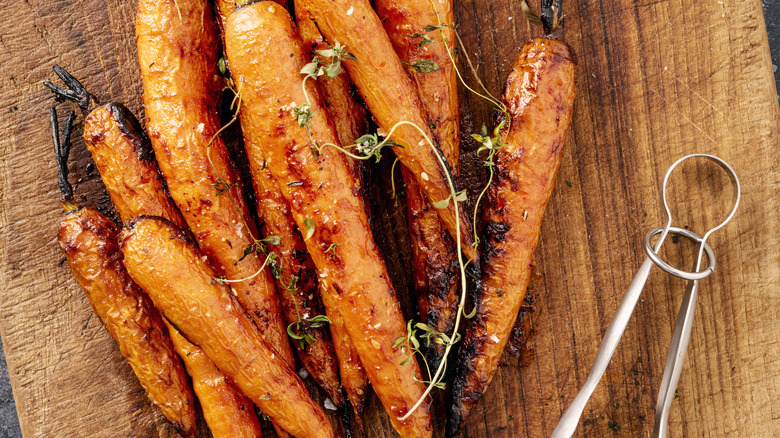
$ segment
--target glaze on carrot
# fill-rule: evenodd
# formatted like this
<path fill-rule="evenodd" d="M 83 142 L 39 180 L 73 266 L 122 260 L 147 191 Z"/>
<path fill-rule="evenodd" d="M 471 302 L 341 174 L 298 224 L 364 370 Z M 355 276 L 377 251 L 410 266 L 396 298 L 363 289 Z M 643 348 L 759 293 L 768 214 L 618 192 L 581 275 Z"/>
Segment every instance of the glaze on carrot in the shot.
<path fill-rule="evenodd" d="M 476 298 L 477 314 L 470 322 L 460 350 L 447 427 L 447 436 L 456 436 L 468 415 L 491 381 L 522 304 L 530 278 L 534 250 L 538 242 L 544 211 L 552 193 L 566 135 L 573 111 L 575 64 L 574 54 L 564 41 L 538 37 L 526 44 L 516 61 L 508 78 L 503 100 L 511 117 L 510 129 L 502 134 L 504 145 L 496 154 L 494 183 L 489 188 L 485 216 L 486 225 L 482 261 L 483 271 Z"/>
<path fill-rule="evenodd" d="M 139 0 L 136 28 L 139 62 L 144 91 L 143 97 L 146 117 L 146 127 L 162 173 L 166 180 L 170 193 L 202 249 L 217 272 L 232 280 L 248 279 L 231 284 L 238 300 L 251 317 L 264 337 L 290 364 L 294 362 L 278 297 L 269 269 L 261 269 L 265 257 L 255 252 L 244 255 L 245 249 L 254 244 L 250 234 L 257 235 L 247 207 L 235 168 L 223 143 L 216 134 L 220 127 L 216 105 L 223 83 L 217 71 L 219 39 L 211 3 L 205 0 Z"/>
<path fill-rule="evenodd" d="M 239 9 L 230 16 L 226 28 L 227 54 L 235 80 L 242 88 L 241 124 L 245 132 L 263 139 L 261 153 L 290 206 L 293 217 L 304 234 L 307 247 L 317 267 L 325 296 L 326 309 L 335 305 L 338 309 L 376 393 L 383 404 L 395 429 L 404 437 L 426 437 L 432 434 L 428 404 L 424 403 L 405 421 L 399 420 L 421 396 L 424 390 L 416 360 L 400 366 L 406 356 L 393 342 L 406 335 L 406 324 L 385 267 L 373 240 L 362 201 L 357 194 L 358 186 L 342 153 L 333 147 L 326 147 L 317 152 L 306 131 L 294 118 L 294 108 L 306 103 L 300 71 L 307 62 L 302 42 L 287 12 L 276 4 L 265 1 Z M 314 116 L 311 120 L 311 137 L 319 144 L 338 143 L 333 128 L 322 107 L 316 87 L 310 81 L 307 91 Z"/>
<path fill-rule="evenodd" d="M 440 145 L 442 153 L 453 167 L 453 174 L 458 175 L 459 141 L 459 115 L 457 77 L 453 63 L 454 55 L 447 52 L 454 42 L 452 29 L 446 25 L 453 23 L 454 17 L 452 0 L 376 0 L 375 7 L 395 50 L 411 78 L 418 93 L 429 124 Z M 404 168 L 402 173 L 406 186 L 407 208 L 413 258 L 414 273 L 419 313 L 422 321 L 437 332 L 451 334 L 454 326 L 459 297 L 458 284 L 459 272 L 455 242 L 447 233 L 435 210 L 427 199 L 411 173 Z M 427 362 L 433 370 L 439 367 L 445 348 L 444 344 L 433 343 L 423 346 Z M 422 61 L 434 62 L 437 67 L 434 71 L 419 72 L 413 66 Z M 430 26 L 440 26 L 440 19 L 445 26 L 431 31 L 425 31 Z"/>

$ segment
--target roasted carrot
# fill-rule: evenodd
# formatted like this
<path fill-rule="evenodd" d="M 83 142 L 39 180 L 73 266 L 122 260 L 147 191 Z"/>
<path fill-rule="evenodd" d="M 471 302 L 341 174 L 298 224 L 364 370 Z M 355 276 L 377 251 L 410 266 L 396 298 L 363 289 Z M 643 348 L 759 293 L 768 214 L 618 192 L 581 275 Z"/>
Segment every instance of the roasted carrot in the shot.
<path fill-rule="evenodd" d="M 393 343 L 406 335 L 404 319 L 383 262 L 374 243 L 362 203 L 355 193 L 357 185 L 342 153 L 333 147 L 325 147 L 315 156 L 317 148 L 295 118 L 295 109 L 306 102 L 303 76 L 299 73 L 306 61 L 302 42 L 287 12 L 278 5 L 265 1 L 242 8 L 232 14 L 226 26 L 226 50 L 235 81 L 241 84 L 242 95 L 241 122 L 244 132 L 264 138 L 262 153 L 271 172 L 289 203 L 294 219 L 305 236 L 306 245 L 319 271 L 320 282 L 328 298 L 324 300 L 326 310 L 335 305 L 338 309 L 376 393 L 390 415 L 393 426 L 403 437 L 425 437 L 431 435 L 430 413 L 425 402 L 404 421 L 399 420 L 422 395 L 424 389 L 416 361 L 400 365 L 407 356 Z M 316 87 L 310 81 L 306 91 L 313 115 L 310 128 L 312 138 L 317 144 L 338 143 L 333 128 L 321 105 Z"/>
<path fill-rule="evenodd" d="M 115 224 L 98 211 L 88 208 L 78 208 L 72 201 L 72 190 L 67 181 L 67 158 L 70 145 L 70 134 L 74 113 L 66 120 L 64 140 L 59 141 L 56 111 L 52 110 L 52 128 L 58 162 L 60 184 L 63 194 L 63 205 L 67 213 L 59 223 L 58 241 L 75 277 L 85 292 L 94 311 L 118 345 L 120 352 L 127 360 L 149 398 L 182 435 L 193 437 L 197 433 L 195 404 L 185 371 L 176 353 L 160 316 L 150 300 L 128 275 L 123 264 L 123 258 L 117 244 L 119 231 Z"/>
<path fill-rule="evenodd" d="M 395 50 L 413 81 L 429 123 L 445 157 L 453 167 L 453 173 L 458 175 L 459 141 L 459 114 L 457 80 L 452 50 L 453 32 L 449 25 L 454 19 L 452 0 L 435 1 L 425 0 L 376 0 L 375 7 Z M 408 219 L 412 246 L 414 273 L 419 313 L 423 322 L 437 332 L 451 334 L 455 321 L 458 303 L 458 283 L 459 271 L 455 244 L 411 173 L 404 168 L 402 173 L 406 187 Z M 443 344 L 431 343 L 423 346 L 428 364 L 434 369 L 439 367 L 445 348 Z M 424 61 L 433 63 L 424 73 L 413 67 Z"/>
<path fill-rule="evenodd" d="M 537 38 L 526 44 L 516 61 L 508 79 L 503 101 L 511 118 L 509 129 L 501 133 L 503 144 L 496 154 L 496 177 L 489 189 L 485 217 L 486 226 L 482 262 L 483 275 L 476 296 L 477 314 L 470 322 L 461 347 L 453 389 L 447 431 L 448 436 L 456 436 L 469 412 L 490 383 L 522 304 L 530 278 L 533 252 L 538 242 L 543 213 L 553 190 L 568 126 L 572 116 L 574 98 L 575 57 L 569 46 L 564 41 L 548 38 Z"/>
<path fill-rule="evenodd" d="M 164 320 L 176 351 L 182 359 L 188 372 L 192 378 L 194 390 L 200 402 L 204 417 L 214 438 L 262 438 L 261 426 L 254 409 L 253 403 L 237 389 L 232 381 L 226 377 L 206 355 L 201 348 L 191 343 L 171 324 Z"/>
<path fill-rule="evenodd" d="M 345 60 L 344 64 L 363 99 L 385 134 L 396 128 L 391 140 L 403 146 L 394 148 L 394 152 L 415 178 L 428 199 L 434 203 L 449 199 L 452 193 L 448 182 L 449 164 L 443 167 L 425 138 L 434 139 L 415 89 L 393 48 L 392 44 L 368 0 L 302 0 L 302 4 L 310 13 L 327 41 L 333 45 L 338 40 L 357 60 Z M 456 223 L 454 202 L 449 202 L 447 208 L 435 209 L 453 237 L 460 233 L 463 252 L 471 258 L 476 252 L 472 245 L 471 226 L 463 209 L 459 209 L 459 228 Z"/>
<path fill-rule="evenodd" d="M 116 103 L 108 103 L 92 110 L 85 119 L 83 137 L 109 194 L 122 220 L 126 221 L 135 216 L 143 214 L 163 217 L 182 227 L 187 226 L 175 204 L 170 200 L 164 180 L 160 172 L 149 140 L 136 118 L 124 105 Z"/>
<path fill-rule="evenodd" d="M 269 172 L 262 157 L 255 154 L 247 154 L 256 195 L 258 216 L 262 225 L 261 229 L 265 235 L 280 237 L 280 243 L 269 250 L 278 255 L 275 274 L 287 323 L 294 325 L 289 329 L 296 335 L 304 338 L 293 342 L 304 366 L 337 406 L 343 406 L 344 402 L 339 376 L 339 368 L 333 343 L 327 326 L 318 325 L 313 327 L 307 321 L 325 313 L 318 287 L 316 268 L 309 255 L 302 237 L 292 217 L 287 201 L 282 195 L 280 188 Z M 245 133 L 245 147 L 249 150 L 261 149 L 261 144 L 252 144 L 259 139 L 249 133 Z"/>
<path fill-rule="evenodd" d="M 344 399 L 340 384 L 338 363 L 328 328 L 319 324 L 311 324 L 306 321 L 325 314 L 321 300 L 316 277 L 316 269 L 308 254 L 297 226 L 291 217 L 287 201 L 283 198 L 277 183 L 271 176 L 262 157 L 257 155 L 249 155 L 248 159 L 252 182 L 257 201 L 257 213 L 261 226 L 261 232 L 267 236 L 277 236 L 281 241 L 270 249 L 278 258 L 274 260 L 273 271 L 281 301 L 284 317 L 293 335 L 304 338 L 292 342 L 304 366 L 337 406 L 343 406 Z M 235 8 L 237 1 L 218 1 L 217 6 L 219 11 L 220 27 L 224 29 L 225 21 Z M 245 135 L 245 143 L 260 140 L 255 136 Z M 247 149 L 258 148 L 260 145 L 247 146 Z"/>
<path fill-rule="evenodd" d="M 89 113 L 84 124 L 84 140 L 94 159 L 103 181 L 123 221 L 127 222 L 133 217 L 141 215 L 154 215 L 169 220 L 181 228 L 186 228 L 185 222 L 172 200 L 168 196 L 149 141 L 137 120 L 127 108 L 120 104 L 110 103 L 96 108 Z M 222 374 L 200 348 L 190 343 L 173 327 L 164 320 L 167 326 L 175 349 L 182 359 L 193 383 L 195 393 L 200 402 L 206 422 L 215 438 L 224 437 L 261 437 L 260 424 L 251 402 Z"/>
<path fill-rule="evenodd" d="M 333 124 L 340 144 L 349 144 L 368 132 L 368 115 L 366 109 L 353 92 L 354 85 L 346 74 L 342 74 L 317 83 L 325 111 Z M 330 306 L 331 322 L 330 326 L 340 370 L 342 384 L 352 405 L 357 423 L 362 424 L 361 417 L 367 393 L 367 376 L 343 324 L 343 319 L 338 313 L 335 306 Z M 328 50 L 328 46 L 308 12 L 302 7 L 301 0 L 294 1 L 297 26 L 309 61 L 318 55 L 316 50 Z M 347 158 L 347 162 L 358 177 L 362 196 L 363 192 L 363 174 L 364 166 L 361 161 Z"/>
<path fill-rule="evenodd" d="M 169 322 L 173 325 L 191 342 L 199 346 L 224 374 L 233 380 L 239 389 L 279 426 L 298 438 L 315 437 L 335 437 L 332 428 L 322 409 L 312 401 L 303 383 L 289 364 L 263 339 L 258 330 L 241 308 L 230 288 L 214 280 L 215 274 L 186 232 L 162 218 L 140 217 L 126 225 L 120 236 L 120 246 L 125 258 L 125 265 L 131 277 L 146 291 Z"/>
<path fill-rule="evenodd" d="M 252 236 L 257 234 L 247 208 L 236 171 L 227 151 L 217 133 L 220 127 L 216 104 L 223 83 L 217 72 L 219 38 L 210 3 L 205 0 L 140 0 L 138 7 L 136 29 L 138 52 L 143 88 L 147 130 L 161 170 L 173 198 L 202 249 L 217 272 L 231 280 L 243 280 L 231 284 L 240 303 L 250 315 L 264 337 L 291 365 L 294 361 L 273 280 L 268 269 L 263 269 L 263 258 L 255 251 L 251 251 L 255 244 Z"/>

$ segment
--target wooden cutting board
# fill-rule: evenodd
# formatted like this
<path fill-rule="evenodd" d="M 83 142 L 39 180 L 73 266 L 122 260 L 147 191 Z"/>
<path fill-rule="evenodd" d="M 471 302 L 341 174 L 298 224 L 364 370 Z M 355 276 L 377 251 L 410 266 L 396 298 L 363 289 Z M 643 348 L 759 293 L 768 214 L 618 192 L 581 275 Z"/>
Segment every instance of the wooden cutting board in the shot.
<path fill-rule="evenodd" d="M 532 283 L 537 311 L 529 318 L 535 333 L 525 351 L 523 365 L 502 367 L 468 422 L 464 437 L 547 437 L 586 377 L 604 331 L 645 253 L 641 241 L 646 231 L 662 224 L 657 184 L 666 168 L 685 153 L 715 153 L 730 162 L 742 179 L 743 197 L 738 217 L 711 240 L 719 264 L 714 275 L 703 281 L 688 355 L 671 415 L 671 436 L 780 436 L 780 207 L 779 138 L 780 116 L 760 1 L 565 0 L 566 36 L 579 58 L 575 114 L 554 196 L 547 210 Z M 176 435 L 148 401 L 73 278 L 56 243 L 56 224 L 61 214 L 48 122 L 51 97 L 40 83 L 56 79 L 50 68 L 56 63 L 66 67 L 103 101 L 119 100 L 139 114 L 141 89 L 133 34 L 135 2 L 115 0 L 32 0 L 0 3 L 0 261 L 0 329 L 24 436 L 166 437 Z M 655 270 L 606 374 L 584 414 L 578 436 L 650 436 L 654 403 L 684 283 Z M 460 33 L 489 90 L 497 95 L 521 45 L 542 31 L 526 22 L 517 0 L 461 0 L 455 10 Z M 375 216 L 377 237 L 410 318 L 409 251 L 403 204 L 394 206 L 384 185 L 373 189 L 374 203 L 386 212 Z M 722 174 L 703 166 L 686 166 L 678 181 L 705 187 L 677 191 L 673 199 L 681 203 L 679 224 L 700 232 L 714 221 L 708 185 L 723 183 Z M 467 135 L 491 120 L 486 102 L 462 93 L 462 171 L 473 194 L 485 172 L 474 156 L 476 146 Z M 82 141 L 77 139 L 71 169 L 78 193 L 91 203 L 106 202 Z M 366 418 L 368 437 L 395 436 L 375 397 L 371 399 Z M 681 267 L 691 264 L 690 246 L 668 243 L 665 256 Z M 441 428 L 443 403 L 438 397 L 436 422 Z"/>

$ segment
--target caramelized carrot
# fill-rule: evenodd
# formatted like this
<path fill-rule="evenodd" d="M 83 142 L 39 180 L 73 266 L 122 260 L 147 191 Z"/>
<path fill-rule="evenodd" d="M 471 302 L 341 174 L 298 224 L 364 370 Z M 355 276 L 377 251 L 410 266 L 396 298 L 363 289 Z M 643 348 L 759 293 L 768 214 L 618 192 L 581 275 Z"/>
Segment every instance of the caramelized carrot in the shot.
<path fill-rule="evenodd" d="M 326 112 L 333 123 L 340 145 L 348 144 L 368 132 L 368 114 L 364 106 L 353 93 L 354 85 L 345 73 L 317 83 Z M 334 306 L 331 306 L 331 333 L 338 358 L 342 384 L 352 405 L 356 419 L 360 425 L 368 386 L 367 376 L 352 343 L 343 325 L 343 318 L 339 315 Z M 329 48 L 308 12 L 301 6 L 301 0 L 296 0 L 294 4 L 298 30 L 307 53 L 307 62 L 316 55 L 316 50 L 324 50 Z M 362 195 L 362 176 L 364 167 L 362 162 L 348 157 L 347 161 L 360 182 Z"/>
<path fill-rule="evenodd" d="M 454 174 L 458 174 L 459 138 L 459 110 L 457 94 L 457 76 L 447 44 L 453 44 L 453 30 L 446 25 L 454 21 L 452 0 L 435 1 L 425 0 L 376 0 L 375 7 L 395 50 L 413 81 L 429 123 L 448 162 L 452 164 Z M 402 172 L 406 186 L 408 217 L 413 256 L 414 275 L 420 316 L 427 325 L 438 332 L 450 334 L 454 326 L 458 302 L 458 280 L 459 274 L 456 247 L 452 238 L 446 232 L 446 227 L 440 221 L 436 212 L 409 171 L 404 168 Z M 433 342 L 425 350 L 426 359 L 433 370 L 438 368 L 446 346 Z M 421 72 L 412 67 L 422 61 L 434 62 L 436 70 Z M 426 32 L 428 26 L 440 26 L 440 21 L 446 26 Z"/>
<path fill-rule="evenodd" d="M 117 243 L 119 231 L 115 224 L 98 211 L 87 208 L 78 208 L 72 201 L 73 191 L 67 179 L 67 162 L 71 144 L 70 137 L 75 113 L 71 112 L 64 126 L 64 138 L 60 142 L 56 110 L 52 107 L 51 114 L 52 134 L 58 166 L 58 178 L 64 206 L 67 214 L 59 223 L 58 241 L 75 277 L 85 292 L 94 311 L 118 346 L 121 354 L 126 358 L 150 400 L 183 436 L 194 437 L 197 431 L 194 399 L 185 371 L 176 353 L 160 316 L 151 301 L 127 274 Z"/>
<path fill-rule="evenodd" d="M 343 406 L 344 399 L 339 378 L 339 371 L 335 350 L 326 327 L 309 327 L 303 318 L 309 319 L 325 313 L 321 300 L 316 277 L 316 269 L 307 252 L 301 236 L 290 214 L 287 202 L 283 197 L 276 182 L 271 176 L 262 157 L 258 155 L 248 155 L 249 166 L 257 202 L 257 214 L 261 224 L 261 230 L 264 235 L 280 237 L 280 243 L 269 249 L 279 258 L 275 262 L 275 277 L 285 319 L 288 324 L 295 324 L 297 336 L 305 335 L 310 342 L 299 340 L 292 342 L 304 366 L 337 406 Z M 217 5 L 221 27 L 224 31 L 225 21 L 237 6 L 235 1 L 219 0 Z M 245 143 L 257 141 L 257 137 L 245 134 Z M 259 148 L 259 144 L 245 147 L 248 149 Z"/>
<path fill-rule="evenodd" d="M 84 123 L 84 140 L 93 157 L 105 185 L 123 221 L 127 222 L 133 217 L 141 215 L 152 215 L 164 218 L 182 228 L 186 227 L 184 220 L 176 207 L 168 196 L 149 141 L 133 114 L 121 104 L 111 103 L 99 107 L 90 112 Z M 260 425 L 251 402 L 232 385 L 200 348 L 190 343 L 173 327 L 165 321 L 176 351 L 182 359 L 192 380 L 196 396 L 199 400 L 208 426 L 215 437 L 261 437 Z"/>
<path fill-rule="evenodd" d="M 120 235 L 120 247 L 125 257 L 125 265 L 131 277 L 146 291 L 163 314 L 190 341 L 200 347 L 222 372 L 234 381 L 238 388 L 278 425 L 286 431 L 299 438 L 327 438 L 336 436 L 322 409 L 312 401 L 303 383 L 287 362 L 263 339 L 255 326 L 241 308 L 230 288 L 214 280 L 215 274 L 186 232 L 162 218 L 141 217 L 129 223 Z"/>
<path fill-rule="evenodd" d="M 477 314 L 471 321 L 461 347 L 453 389 L 447 436 L 455 436 L 492 378 L 523 301 L 530 278 L 533 252 L 537 244 L 544 210 L 552 194 L 568 126 L 571 120 L 575 93 L 574 83 L 575 67 L 574 55 L 566 42 L 539 37 L 526 44 L 516 61 L 508 79 L 503 101 L 511 118 L 510 129 L 502 134 L 504 146 L 497 152 L 495 166 L 497 177 L 489 189 L 485 219 L 486 226 L 482 262 L 483 274 L 476 296 Z"/>
<path fill-rule="evenodd" d="M 112 222 L 96 210 L 82 208 L 67 215 L 61 220 L 59 228 L 59 244 L 65 254 L 74 276 L 85 291 L 94 311 L 118 345 L 121 353 L 127 360 L 151 400 L 183 435 L 194 437 L 197 430 L 193 395 L 185 372 L 159 315 L 149 299 L 127 274 L 122 262 L 122 255 L 116 243 L 119 231 Z"/>
<path fill-rule="evenodd" d="M 325 38 L 331 43 L 337 41 L 345 45 L 347 51 L 355 56 L 357 60 L 345 60 L 344 64 L 357 88 L 380 127 L 387 133 L 400 122 L 412 123 L 421 130 L 407 124 L 398 125 L 391 140 L 403 146 L 394 148 L 394 152 L 415 178 L 428 199 L 434 203 L 451 197 L 451 191 L 447 180 L 449 165 L 445 171 L 438 160 L 434 151 L 426 141 L 422 134 L 434 139 L 416 91 L 393 48 L 380 20 L 367 0 L 302 0 L 303 6 L 309 11 Z M 463 209 L 459 209 L 459 224 L 463 252 L 471 258 L 476 252 L 473 247 L 469 222 Z M 436 211 L 452 236 L 456 236 L 455 202 L 449 202 L 447 207 Z"/>
<path fill-rule="evenodd" d="M 226 377 L 206 355 L 201 348 L 191 343 L 171 324 L 164 320 L 176 351 L 182 359 L 188 372 L 192 378 L 194 390 L 200 402 L 204 417 L 214 438 L 262 438 L 262 431 L 260 423 L 254 411 L 253 403 L 236 388 L 231 380 Z"/>
<path fill-rule="evenodd" d="M 265 1 L 242 8 L 232 14 L 226 26 L 226 50 L 235 81 L 242 86 L 241 122 L 245 132 L 264 138 L 262 154 L 271 173 L 288 201 L 296 223 L 305 235 L 306 245 L 319 271 L 320 282 L 326 295 L 325 305 L 337 307 L 376 393 L 384 405 L 396 430 L 404 437 L 426 437 L 431 435 L 430 415 L 427 403 L 423 403 L 408 419 L 399 420 L 423 394 L 419 368 L 414 360 L 401 366 L 406 356 L 393 342 L 406 334 L 406 325 L 384 264 L 373 241 L 361 200 L 356 194 L 357 184 L 341 152 L 332 147 L 323 149 L 315 156 L 316 147 L 311 142 L 306 130 L 294 119 L 294 108 L 307 102 L 300 72 L 306 62 L 302 42 L 287 12 L 278 5 Z M 306 90 L 314 116 L 311 120 L 311 135 L 316 144 L 338 143 L 333 128 L 321 105 L 316 87 L 311 82 Z"/>
<path fill-rule="evenodd" d="M 218 135 L 219 119 L 216 106 L 223 83 L 217 72 L 219 38 L 210 3 L 205 0 L 140 0 L 138 7 L 136 30 L 139 61 L 144 91 L 144 101 L 149 137 L 171 194 L 203 251 L 219 274 L 233 280 L 247 279 L 231 284 L 241 305 L 250 315 L 264 337 L 291 365 L 294 361 L 273 280 L 268 269 L 262 269 L 263 259 L 255 250 L 245 254 L 245 250 L 255 244 L 251 236 L 256 234 L 234 166 L 224 145 Z"/>

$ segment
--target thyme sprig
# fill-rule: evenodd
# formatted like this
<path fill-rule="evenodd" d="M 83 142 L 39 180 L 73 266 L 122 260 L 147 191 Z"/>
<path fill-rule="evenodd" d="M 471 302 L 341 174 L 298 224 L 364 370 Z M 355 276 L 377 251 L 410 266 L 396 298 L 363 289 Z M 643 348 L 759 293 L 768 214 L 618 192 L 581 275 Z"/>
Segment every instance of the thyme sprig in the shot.
<path fill-rule="evenodd" d="M 335 41 L 335 45 L 331 45 L 329 49 L 315 50 L 316 54 L 309 63 L 305 64 L 300 73 L 305 75 L 303 82 L 303 92 L 308 104 L 310 104 L 309 96 L 306 90 L 306 80 L 316 80 L 323 75 L 329 78 L 335 78 L 342 72 L 342 60 L 357 60 L 353 54 L 346 51 L 346 46 L 341 45 L 338 41 Z"/>
<path fill-rule="evenodd" d="M 331 323 L 330 319 L 324 315 L 318 315 L 307 319 L 304 319 L 299 317 L 297 321 L 288 325 L 287 330 L 288 335 L 293 339 L 298 341 L 301 349 L 305 349 L 305 347 L 312 344 L 318 340 L 307 330 L 321 328 Z"/>
<path fill-rule="evenodd" d="M 281 274 L 281 269 L 276 258 L 271 266 L 272 275 L 282 284 L 284 289 L 292 296 L 296 311 L 296 321 L 288 324 L 287 329 L 288 336 L 294 340 L 298 341 L 299 345 L 302 350 L 317 341 L 317 338 L 310 333 L 309 330 L 323 327 L 326 324 L 332 323 L 326 315 L 318 315 L 311 317 L 303 316 L 299 305 L 296 299 L 296 295 L 299 291 L 298 284 L 301 272 L 292 276 L 287 284 L 282 283 Z"/>
<path fill-rule="evenodd" d="M 481 201 L 492 183 L 494 177 L 495 157 L 496 153 L 504 146 L 504 141 L 501 135 L 502 130 L 510 123 L 508 117 L 503 117 L 499 124 L 493 129 L 492 136 L 488 134 L 486 126 L 483 123 L 480 134 L 472 134 L 472 137 L 481 144 L 477 151 L 478 157 L 483 153 L 487 152 L 487 156 L 483 162 L 484 166 L 488 168 L 489 175 L 487 183 L 481 191 L 476 201 L 473 216 L 474 233 L 473 235 L 475 249 L 481 243 L 476 229 L 477 217 Z"/>

